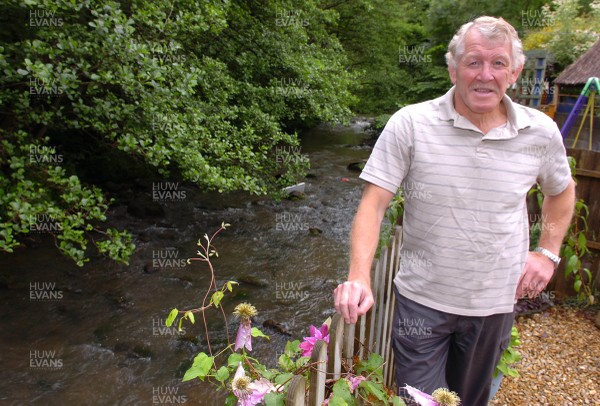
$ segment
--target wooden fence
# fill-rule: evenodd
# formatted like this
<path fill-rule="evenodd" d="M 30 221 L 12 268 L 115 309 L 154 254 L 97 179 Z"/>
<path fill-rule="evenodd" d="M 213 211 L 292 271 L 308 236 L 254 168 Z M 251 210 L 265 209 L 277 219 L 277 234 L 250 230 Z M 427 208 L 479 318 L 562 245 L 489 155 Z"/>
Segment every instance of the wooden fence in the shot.
<path fill-rule="evenodd" d="M 313 349 L 310 361 L 315 367 L 311 369 L 307 397 L 306 382 L 304 378 L 298 375 L 293 378 L 290 383 L 286 400 L 286 406 L 320 406 L 325 399 L 325 391 L 326 381 L 339 379 L 342 373 L 342 367 L 351 368 L 355 355 L 364 360 L 370 352 L 375 352 L 382 356 L 384 360 L 383 371 L 384 381 L 387 387 L 392 388 L 394 384 L 394 368 L 391 338 L 392 328 L 392 319 L 394 307 L 393 280 L 399 265 L 402 230 L 398 225 L 388 246 L 382 249 L 379 259 L 375 261 L 375 268 L 372 280 L 372 286 L 375 303 L 366 315 L 362 316 L 356 324 L 345 324 L 343 319 L 338 313 L 332 317 L 329 329 L 329 345 L 321 340 L 317 341 Z"/>

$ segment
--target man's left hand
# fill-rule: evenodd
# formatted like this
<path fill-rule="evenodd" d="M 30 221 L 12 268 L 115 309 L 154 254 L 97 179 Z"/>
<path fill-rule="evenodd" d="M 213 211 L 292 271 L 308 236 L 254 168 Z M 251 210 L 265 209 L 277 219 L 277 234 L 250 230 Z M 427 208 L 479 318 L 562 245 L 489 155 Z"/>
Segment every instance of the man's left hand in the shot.
<path fill-rule="evenodd" d="M 552 277 L 554 272 L 554 263 L 548 258 L 542 254 L 537 252 L 529 252 L 523 271 L 518 283 L 516 293 L 516 299 L 524 297 L 533 298 L 540 294 L 544 289 Z"/>

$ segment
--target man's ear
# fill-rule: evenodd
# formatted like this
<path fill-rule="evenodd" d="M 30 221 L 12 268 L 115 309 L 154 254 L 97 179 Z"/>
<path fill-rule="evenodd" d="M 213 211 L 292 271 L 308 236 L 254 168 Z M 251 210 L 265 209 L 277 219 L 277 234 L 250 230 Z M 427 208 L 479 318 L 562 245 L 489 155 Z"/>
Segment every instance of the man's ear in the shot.
<path fill-rule="evenodd" d="M 524 65 L 521 65 L 518 67 L 512 72 L 511 76 L 511 80 L 510 85 L 513 85 L 517 81 L 519 76 L 523 69 Z"/>
<path fill-rule="evenodd" d="M 448 66 L 448 70 L 451 81 L 454 86 L 456 83 L 456 68 L 452 67 L 453 66 Z"/>

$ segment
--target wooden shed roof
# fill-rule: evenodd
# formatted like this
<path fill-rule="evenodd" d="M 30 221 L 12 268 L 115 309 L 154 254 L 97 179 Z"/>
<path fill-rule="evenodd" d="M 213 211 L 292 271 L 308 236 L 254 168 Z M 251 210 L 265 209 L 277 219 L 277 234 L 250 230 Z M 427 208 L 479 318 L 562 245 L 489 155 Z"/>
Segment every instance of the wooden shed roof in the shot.
<path fill-rule="evenodd" d="M 591 48 L 573 63 L 570 65 L 556 78 L 555 83 L 559 84 L 570 85 L 585 84 L 590 77 L 600 77 L 600 40 L 598 40 Z"/>

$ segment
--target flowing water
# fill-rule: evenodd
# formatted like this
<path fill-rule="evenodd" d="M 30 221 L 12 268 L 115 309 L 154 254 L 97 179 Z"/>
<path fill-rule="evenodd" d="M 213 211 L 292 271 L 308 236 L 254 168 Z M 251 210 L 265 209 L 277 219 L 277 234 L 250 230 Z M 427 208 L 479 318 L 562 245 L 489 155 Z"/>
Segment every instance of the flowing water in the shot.
<path fill-rule="evenodd" d="M 196 316 L 196 325 L 185 324 L 182 332 L 163 326 L 170 309 L 200 307 L 211 274 L 206 264 L 194 262 L 189 266 L 184 259 L 195 256 L 198 239 L 217 230 L 222 221 L 232 225 L 213 241 L 220 256 L 213 260 L 218 286 L 231 279 L 240 283 L 223 301 L 230 326 L 230 339 L 234 341 L 237 324 L 231 315 L 232 308 L 243 300 L 253 303 L 260 312 L 254 321 L 259 325 L 269 319 L 281 324 L 291 336 L 261 326 L 272 340 L 253 339 L 253 355 L 273 367 L 286 342 L 307 335 L 309 324 L 318 325 L 333 313 L 332 290 L 346 276 L 348 256 L 348 232 L 361 194 L 362 184 L 355 172 L 348 171 L 347 164 L 368 158 L 369 149 L 359 146 L 365 137 L 360 123 L 348 128 L 320 127 L 303 134 L 301 151 L 311 162 L 310 176 L 306 180 L 306 199 L 276 203 L 244 196 L 201 194 L 192 186 L 178 186 L 177 194 L 159 194 L 166 214 L 157 221 L 141 220 L 127 215 L 125 205 L 117 206 L 110 211 L 111 223 L 135 232 L 137 249 L 128 267 L 98 257 L 81 269 L 59 254 L 49 236 L 30 242 L 29 247 L 12 254 L 0 254 L 0 321 L 0 405 L 137 405 L 164 404 L 223 405 L 224 394 L 197 380 L 181 384 L 181 378 L 196 354 L 208 350 L 200 316 Z M 225 325 L 219 312 L 207 312 L 211 345 L 216 349 L 227 343 Z M 151 183 L 146 193 L 151 200 L 157 184 Z"/>

